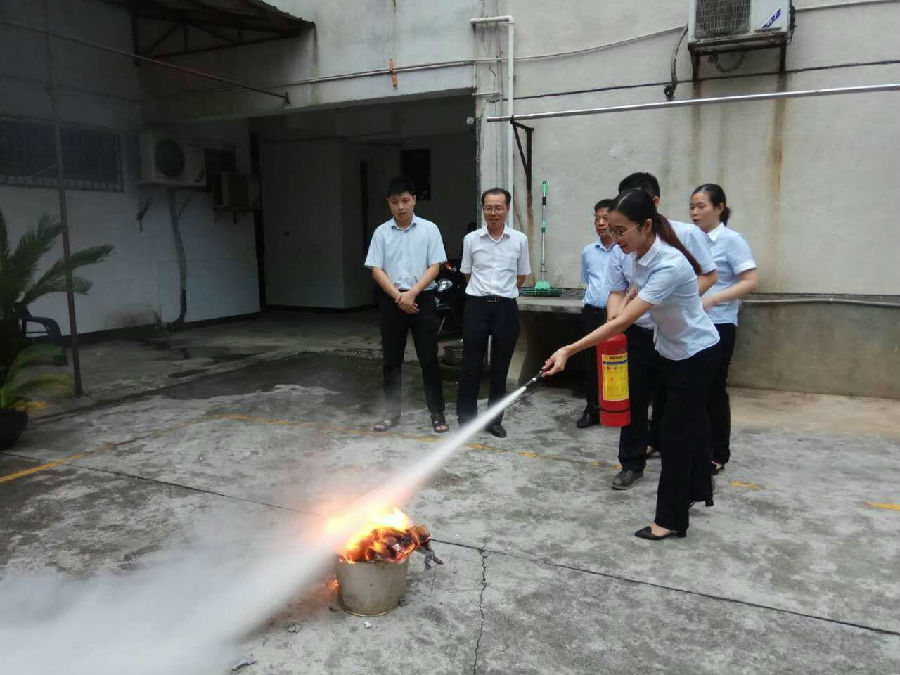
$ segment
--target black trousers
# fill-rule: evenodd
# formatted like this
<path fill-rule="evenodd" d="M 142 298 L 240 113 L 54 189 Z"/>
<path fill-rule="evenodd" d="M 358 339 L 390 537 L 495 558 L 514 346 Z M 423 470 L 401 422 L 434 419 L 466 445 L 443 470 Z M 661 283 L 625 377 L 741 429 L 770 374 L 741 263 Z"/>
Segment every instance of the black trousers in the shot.
<path fill-rule="evenodd" d="M 663 383 L 666 393 L 666 402 L 662 417 L 661 430 L 662 443 L 660 453 L 662 465 L 658 488 L 655 522 L 662 527 L 683 532 L 688 529 L 690 502 L 704 502 L 709 506 L 713 504 L 710 441 L 711 432 L 707 409 L 711 384 L 720 359 L 720 346 L 716 344 L 681 362 L 663 359 L 664 367 Z"/>
<path fill-rule="evenodd" d="M 416 302 L 420 311 L 415 314 L 405 314 L 389 296 L 379 290 L 379 300 L 383 361 L 384 414 L 386 418 L 399 418 L 401 411 L 401 373 L 408 332 L 412 332 L 416 352 L 422 371 L 426 403 L 429 411 L 433 414 L 444 413 L 444 402 L 437 348 L 437 339 L 439 320 L 435 312 L 435 295 L 433 291 L 423 291 L 417 297 Z"/>
<path fill-rule="evenodd" d="M 586 405 L 585 412 L 594 416 L 599 416 L 599 391 L 597 365 L 597 355 L 596 348 L 585 350 L 578 355 L 580 359 L 583 372 L 583 383 L 585 391 Z M 584 304 L 579 319 L 582 335 L 586 335 L 606 323 L 606 309 Z"/>
<path fill-rule="evenodd" d="M 661 380 L 664 369 L 664 362 L 653 345 L 653 330 L 633 325 L 624 331 L 628 342 L 628 372 L 631 421 L 629 425 L 621 428 L 619 443 L 619 461 L 624 469 L 642 472 L 646 464 L 646 453 L 649 437 L 648 409 Z"/>
<path fill-rule="evenodd" d="M 729 323 L 714 324 L 720 335 L 720 350 L 719 359 L 712 383 L 709 400 L 708 411 L 710 419 L 712 436 L 712 460 L 723 465 L 729 461 L 730 456 L 731 415 L 729 398 L 726 387 L 729 367 L 734 351 L 736 335 L 736 325 Z"/>
<path fill-rule="evenodd" d="M 492 339 L 491 360 L 489 379 L 489 404 L 494 404 L 506 395 L 506 382 L 509 367 L 519 333 L 519 320 L 516 300 L 512 298 L 484 297 L 468 296 L 465 307 L 463 325 L 463 362 L 458 384 L 457 414 L 461 425 L 477 416 L 477 401 L 482 370 L 489 335 Z M 499 423 L 503 416 L 501 412 L 493 421 Z"/>

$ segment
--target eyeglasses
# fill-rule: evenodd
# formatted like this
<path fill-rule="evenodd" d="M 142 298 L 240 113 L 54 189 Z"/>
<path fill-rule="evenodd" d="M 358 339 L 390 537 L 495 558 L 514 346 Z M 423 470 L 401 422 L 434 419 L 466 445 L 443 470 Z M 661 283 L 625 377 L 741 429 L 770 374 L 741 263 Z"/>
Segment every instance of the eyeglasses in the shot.
<path fill-rule="evenodd" d="M 609 227 L 608 231 L 610 236 L 616 239 L 622 239 L 625 235 L 628 232 L 639 227 L 639 225 L 635 225 L 631 227 L 623 230 L 615 230 Z"/>
<path fill-rule="evenodd" d="M 507 210 L 507 207 L 501 206 L 489 206 L 481 208 L 484 213 L 501 213 Z"/>

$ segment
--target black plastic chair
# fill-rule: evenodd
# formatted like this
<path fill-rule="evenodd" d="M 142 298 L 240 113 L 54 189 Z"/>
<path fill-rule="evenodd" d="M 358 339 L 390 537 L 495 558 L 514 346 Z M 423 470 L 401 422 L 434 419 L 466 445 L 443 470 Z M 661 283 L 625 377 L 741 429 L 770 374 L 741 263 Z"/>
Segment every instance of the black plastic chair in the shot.
<path fill-rule="evenodd" d="M 45 338 L 50 343 L 60 347 L 62 353 L 54 357 L 53 361 L 54 365 L 66 365 L 68 362 L 65 350 L 66 345 L 63 338 L 58 324 L 55 320 L 44 317 L 34 317 L 29 311 L 26 305 L 17 302 L 13 308 L 17 319 L 21 325 L 21 334 L 28 339 Z M 37 324 L 41 329 L 29 329 L 28 324 Z"/>

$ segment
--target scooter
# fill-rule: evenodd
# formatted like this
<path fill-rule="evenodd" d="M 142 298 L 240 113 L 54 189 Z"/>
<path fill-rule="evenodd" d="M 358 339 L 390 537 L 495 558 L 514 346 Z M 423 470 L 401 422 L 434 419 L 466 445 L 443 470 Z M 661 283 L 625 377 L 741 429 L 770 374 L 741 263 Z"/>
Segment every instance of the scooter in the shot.
<path fill-rule="evenodd" d="M 463 310 L 465 302 L 465 290 L 467 283 L 464 276 L 459 270 L 459 259 L 443 263 L 440 268 L 436 282 L 436 312 L 440 322 L 438 332 L 440 337 L 460 334 L 462 330 Z"/>

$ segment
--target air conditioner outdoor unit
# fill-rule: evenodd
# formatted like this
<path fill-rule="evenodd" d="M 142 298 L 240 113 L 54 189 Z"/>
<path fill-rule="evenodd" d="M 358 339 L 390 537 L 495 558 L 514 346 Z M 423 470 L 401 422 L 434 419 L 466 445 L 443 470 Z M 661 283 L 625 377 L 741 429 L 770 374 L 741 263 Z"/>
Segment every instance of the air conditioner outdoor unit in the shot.
<path fill-rule="evenodd" d="M 260 210 L 260 189 L 258 177 L 228 172 L 222 172 L 219 177 L 219 184 L 213 186 L 214 206 L 222 209 L 236 211 Z"/>
<path fill-rule="evenodd" d="M 792 11 L 790 0 L 691 0 L 688 22 L 688 44 L 694 51 L 699 47 L 706 47 L 705 51 L 717 51 L 716 47 L 731 51 L 738 49 L 743 45 L 749 48 L 782 45 L 786 42 L 790 28 Z"/>
<path fill-rule="evenodd" d="M 141 182 L 146 183 L 172 186 L 201 188 L 206 186 L 206 170 L 204 149 L 200 146 L 155 130 L 148 130 L 141 133 L 140 144 Z"/>

